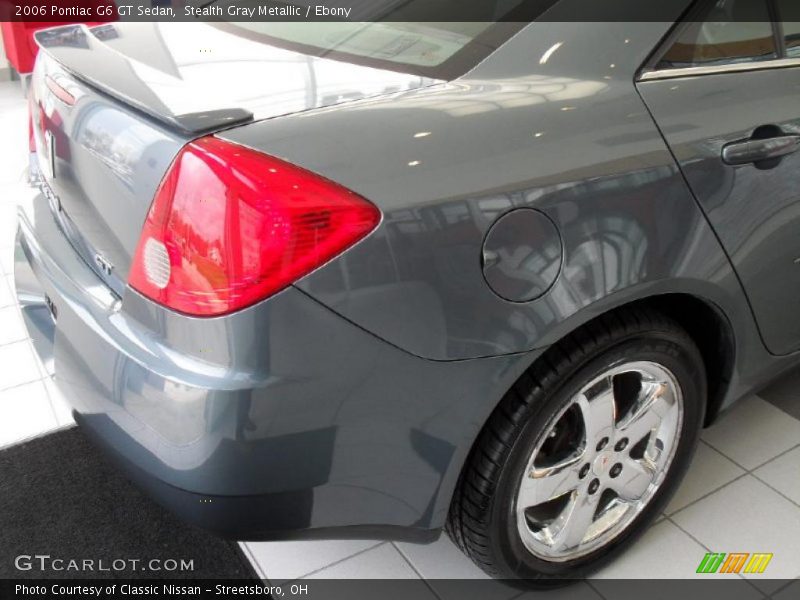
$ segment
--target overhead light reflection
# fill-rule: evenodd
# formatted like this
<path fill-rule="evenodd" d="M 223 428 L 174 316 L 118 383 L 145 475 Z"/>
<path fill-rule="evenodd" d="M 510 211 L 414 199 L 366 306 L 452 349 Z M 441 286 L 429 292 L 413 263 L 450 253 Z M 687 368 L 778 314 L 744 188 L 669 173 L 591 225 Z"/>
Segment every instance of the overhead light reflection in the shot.
<path fill-rule="evenodd" d="M 550 47 L 542 56 L 539 61 L 539 64 L 543 65 L 546 64 L 556 50 L 558 50 L 563 44 L 563 42 L 558 42 Z"/>

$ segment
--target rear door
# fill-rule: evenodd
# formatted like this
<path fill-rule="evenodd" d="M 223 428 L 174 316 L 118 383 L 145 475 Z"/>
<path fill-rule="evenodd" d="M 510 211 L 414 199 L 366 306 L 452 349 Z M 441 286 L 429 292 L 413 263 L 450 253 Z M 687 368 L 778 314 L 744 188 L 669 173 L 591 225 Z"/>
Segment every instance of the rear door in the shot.
<path fill-rule="evenodd" d="M 800 2 L 796 0 L 712 0 L 699 2 L 685 24 L 680 24 L 642 73 L 637 86 L 697 198 L 736 268 L 752 307 L 766 346 L 774 354 L 785 354 L 800 349 L 800 133 Z"/>

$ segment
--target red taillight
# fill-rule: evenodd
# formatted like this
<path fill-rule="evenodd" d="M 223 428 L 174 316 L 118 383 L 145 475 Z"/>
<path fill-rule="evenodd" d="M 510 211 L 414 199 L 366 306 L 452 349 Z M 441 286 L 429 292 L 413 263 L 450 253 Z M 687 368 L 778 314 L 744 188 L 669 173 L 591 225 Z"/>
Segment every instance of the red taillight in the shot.
<path fill-rule="evenodd" d="M 205 137 L 190 143 L 181 150 L 161 184 L 147 216 L 129 275 L 129 285 L 144 295 L 176 311 L 199 316 L 221 315 L 249 306 L 281 290 L 354 244 L 375 228 L 380 219 L 380 212 L 373 204 L 343 187 L 306 170 L 265 154 L 212 137 Z"/>

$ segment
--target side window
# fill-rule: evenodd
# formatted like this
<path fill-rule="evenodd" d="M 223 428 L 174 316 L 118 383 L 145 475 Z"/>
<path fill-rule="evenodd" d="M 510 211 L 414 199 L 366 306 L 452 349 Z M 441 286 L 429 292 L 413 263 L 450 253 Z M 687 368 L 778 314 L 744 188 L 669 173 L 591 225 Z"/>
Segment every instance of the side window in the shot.
<path fill-rule="evenodd" d="M 786 56 L 789 58 L 800 58 L 800 21 L 792 21 L 790 22 L 783 22 L 786 48 Z"/>
<path fill-rule="evenodd" d="M 777 0 L 777 6 L 779 17 L 781 17 L 787 58 L 800 58 L 800 3 L 796 0 Z"/>
<path fill-rule="evenodd" d="M 771 60 L 778 56 L 767 0 L 714 0 L 705 4 L 699 13 L 688 23 L 655 67 L 664 69 L 722 65 Z M 799 0 L 781 0 L 786 4 L 794 5 Z"/>

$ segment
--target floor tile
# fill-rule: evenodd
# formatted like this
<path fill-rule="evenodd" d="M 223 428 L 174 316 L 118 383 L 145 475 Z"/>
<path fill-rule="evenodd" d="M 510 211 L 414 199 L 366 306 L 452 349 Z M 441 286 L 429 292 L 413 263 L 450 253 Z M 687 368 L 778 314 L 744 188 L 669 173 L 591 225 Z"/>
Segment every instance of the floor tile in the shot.
<path fill-rule="evenodd" d="M 3 276 L 2 272 L 0 272 L 0 309 L 8 306 L 12 306 L 16 303 L 16 299 L 13 294 L 6 281 L 6 277 Z"/>
<path fill-rule="evenodd" d="M 752 469 L 757 467 L 797 444 L 800 440 L 800 421 L 789 417 L 781 410 L 756 396 L 752 396 L 740 401 L 728 411 L 710 428 L 703 432 L 702 439 L 744 468 Z"/>
<path fill-rule="evenodd" d="M 14 261 L 14 248 L 13 246 L 15 233 L 8 237 L 8 231 L 6 231 L 6 238 L 0 237 L 0 275 L 4 275 L 9 279 L 13 277 Z M 14 286 L 8 286 L 13 292 Z M 3 244 L 7 240 L 10 244 Z"/>
<path fill-rule="evenodd" d="M 31 383 L 0 391 L 0 447 L 4 447 L 55 429 L 58 425 L 50 404 L 44 384 L 40 381 Z"/>
<path fill-rule="evenodd" d="M 800 375 L 800 368 L 792 371 L 781 377 L 759 393 L 759 397 L 776 406 L 794 418 L 800 420 Z"/>
<path fill-rule="evenodd" d="M 379 546 L 357 555 L 310 575 L 306 579 L 419 579 L 419 577 L 400 553 L 392 544 L 384 543 Z"/>
<path fill-rule="evenodd" d="M 701 442 L 698 446 L 691 465 L 679 489 L 664 512 L 669 515 L 728 483 L 746 472 L 712 448 Z"/>
<path fill-rule="evenodd" d="M 754 471 L 753 474 L 798 504 L 800 504 L 800 446 L 791 451 L 776 458 Z M 798 507 L 798 518 L 800 518 L 800 507 Z"/>
<path fill-rule="evenodd" d="M 239 542 L 239 546 L 242 553 L 247 559 L 249 563 L 252 567 L 258 577 L 263 580 L 267 582 L 269 581 L 267 574 L 263 571 L 261 565 L 255 558 L 246 542 Z"/>
<path fill-rule="evenodd" d="M 323 568 L 347 558 L 381 543 L 373 540 L 332 540 L 327 541 L 267 542 L 246 542 L 247 547 L 269 580 L 274 583 L 293 580 Z"/>
<path fill-rule="evenodd" d="M 800 511 L 797 506 L 751 475 L 747 475 L 673 516 L 674 521 L 712 551 L 719 552 L 772 552 L 774 556 L 765 573 L 753 576 L 747 575 L 755 585 L 761 587 L 760 581 L 770 578 L 791 579 L 800 576 L 800 563 L 797 559 L 798 540 L 800 540 Z"/>
<path fill-rule="evenodd" d="M 459 550 L 445 534 L 432 544 L 394 543 L 397 548 L 413 566 L 416 571 L 426 580 L 442 600 L 458 600 L 475 588 L 476 584 L 473 580 L 479 580 L 480 597 L 489 600 L 505 600 L 518 595 L 520 591 L 502 583 L 493 581 L 465 555 Z"/>
<path fill-rule="evenodd" d="M 489 577 L 455 546 L 445 533 L 438 540 L 431 544 L 394 543 L 395 545 L 423 577 L 427 579 L 485 579 Z"/>
<path fill-rule="evenodd" d="M 0 205 L 0 245 L 5 248 L 12 247 L 14 243 L 17 227 L 17 218 L 16 205 L 9 203 L 4 203 Z M 0 258 L 4 274 L 13 274 L 13 263 L 8 261 L 13 255 L 7 251 L 0 254 Z M 2 195 L 9 195 L 9 186 L 2 186 Z M 11 189 L 17 189 L 15 185 Z"/>
<path fill-rule="evenodd" d="M 41 374 L 33 350 L 28 341 L 22 341 L 0 346 L 0 382 L 0 390 L 25 383 L 41 379 Z"/>
<path fill-rule="evenodd" d="M 44 382 L 46 386 L 51 405 L 59 426 L 64 426 L 71 425 L 75 423 L 70 405 L 56 385 L 54 381 L 49 377 L 45 376 Z"/>
<path fill-rule="evenodd" d="M 16 306 L 12 305 L 4 308 L 0 308 L 0 346 L 26 339 L 28 338 L 28 334 L 23 323 L 22 318 Z"/>
<path fill-rule="evenodd" d="M 591 577 L 591 579 L 650 579 L 657 573 L 659 578 L 689 578 L 695 576 L 697 567 L 707 550 L 669 520 L 664 520 L 651 527 L 635 545 L 615 561 Z M 603 594 L 602 588 L 597 584 L 599 591 Z"/>
<path fill-rule="evenodd" d="M 390 544 L 386 544 L 330 568 L 298 581 L 292 585 L 308 586 L 309 595 L 327 600 L 352 600 L 364 598 L 379 600 L 438 600 L 426 582 L 416 577 L 402 557 Z M 291 593 L 291 584 L 283 585 L 284 597 Z M 463 598 L 480 598 L 480 596 L 468 595 Z"/>

